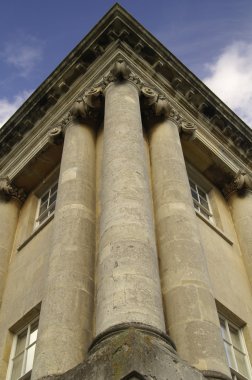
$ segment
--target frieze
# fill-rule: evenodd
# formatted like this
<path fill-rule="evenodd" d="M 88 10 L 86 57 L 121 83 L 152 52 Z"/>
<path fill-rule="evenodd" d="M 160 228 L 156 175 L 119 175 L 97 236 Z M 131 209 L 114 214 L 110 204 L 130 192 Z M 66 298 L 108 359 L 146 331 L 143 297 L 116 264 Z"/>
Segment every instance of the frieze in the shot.
<path fill-rule="evenodd" d="M 21 189 L 17 187 L 11 183 L 8 177 L 4 177 L 0 178 L 0 194 L 4 195 L 6 200 L 10 200 L 12 198 L 18 199 L 18 200 L 23 203 L 27 196 L 23 189 Z"/>

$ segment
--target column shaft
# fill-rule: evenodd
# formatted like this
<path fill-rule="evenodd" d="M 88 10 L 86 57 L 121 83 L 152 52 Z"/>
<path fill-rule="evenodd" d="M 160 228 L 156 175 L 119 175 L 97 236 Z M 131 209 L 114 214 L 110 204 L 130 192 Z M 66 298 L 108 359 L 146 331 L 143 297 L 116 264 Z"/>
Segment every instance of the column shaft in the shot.
<path fill-rule="evenodd" d="M 137 88 L 129 82 L 123 82 L 110 85 L 106 90 L 105 101 L 104 140 L 100 236 L 97 278 L 96 334 L 99 334 L 108 328 L 121 323 L 130 322 L 137 322 L 150 325 L 164 331 L 164 323 L 159 276 L 152 212 L 150 187 L 147 169 L 138 92 Z"/>
<path fill-rule="evenodd" d="M 150 142 L 152 173 L 158 247 L 160 258 L 160 267 L 162 287 L 167 326 L 169 334 L 175 343 L 179 354 L 192 365 L 202 370 L 214 370 L 225 374 L 229 374 L 226 363 L 224 348 L 220 333 L 220 329 L 214 300 L 210 287 L 209 277 L 203 250 L 198 230 L 196 217 L 192 202 L 189 184 L 184 160 L 177 126 L 170 119 L 156 124 L 151 131 Z"/>
<path fill-rule="evenodd" d="M 95 139 L 93 130 L 87 124 L 74 122 L 67 128 L 65 138 L 61 165 L 53 234 L 51 253 L 49 261 L 47 284 L 42 305 L 39 327 L 39 333 L 32 377 L 34 379 L 53 374 L 63 373 L 81 362 L 84 358 L 92 338 L 93 298 L 93 283 L 95 240 Z"/>
<path fill-rule="evenodd" d="M 3 295 L 8 267 L 14 239 L 17 225 L 18 218 L 20 207 L 20 203 L 16 198 L 12 198 L 7 202 L 4 196 L 0 195 L 0 309 Z"/>
<path fill-rule="evenodd" d="M 237 235 L 242 253 L 243 253 L 244 261 L 250 282 L 252 287 L 252 231 L 251 233 L 252 225 L 252 190 L 246 190 L 242 195 L 238 195 L 236 191 L 231 195 L 229 199 L 229 203 L 231 210 L 234 224 Z"/>

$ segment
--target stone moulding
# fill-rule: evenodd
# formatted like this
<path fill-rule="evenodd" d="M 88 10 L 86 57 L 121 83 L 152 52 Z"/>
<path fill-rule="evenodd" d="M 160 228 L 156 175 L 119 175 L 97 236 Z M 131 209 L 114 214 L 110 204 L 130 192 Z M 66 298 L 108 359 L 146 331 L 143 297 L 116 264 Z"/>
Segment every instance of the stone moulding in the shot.
<path fill-rule="evenodd" d="M 130 323 L 124 323 L 116 325 L 106 330 L 100 334 L 96 336 L 96 337 L 93 341 L 89 349 L 90 353 L 91 352 L 96 349 L 94 348 L 98 345 L 103 341 L 114 335 L 126 330 L 130 328 L 134 328 L 135 329 L 157 337 L 165 342 L 169 345 L 171 351 L 174 353 L 176 352 L 176 347 L 174 343 L 170 337 L 166 334 L 159 330 L 151 326 L 136 322 L 132 322 Z"/>

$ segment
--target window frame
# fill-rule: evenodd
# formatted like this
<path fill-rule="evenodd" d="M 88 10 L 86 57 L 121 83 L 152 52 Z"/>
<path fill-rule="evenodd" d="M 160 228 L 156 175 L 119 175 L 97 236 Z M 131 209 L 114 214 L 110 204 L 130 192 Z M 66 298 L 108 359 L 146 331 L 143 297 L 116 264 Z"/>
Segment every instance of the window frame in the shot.
<path fill-rule="evenodd" d="M 29 343 L 30 338 L 31 334 L 31 329 L 34 324 L 37 323 L 37 327 L 36 329 L 38 332 L 39 324 L 39 315 L 38 315 L 25 325 L 18 331 L 14 334 L 11 351 L 10 354 L 9 363 L 7 373 L 6 380 L 12 380 L 13 369 L 14 365 L 14 361 L 17 357 L 22 355 L 22 359 L 21 374 L 18 378 L 18 380 L 27 380 L 31 378 L 32 367 L 31 370 L 30 368 L 26 373 L 25 370 L 27 365 L 27 361 L 28 351 L 31 347 L 35 345 L 35 350 L 36 348 L 37 340 L 37 336 L 36 335 L 36 340 L 31 343 Z M 17 354 L 16 353 L 18 338 L 22 333 L 26 331 L 27 329 L 27 331 L 25 339 L 25 345 L 23 349 Z M 32 368 L 33 367 L 34 357 L 33 355 Z"/>
<path fill-rule="evenodd" d="M 208 221 L 214 224 L 214 219 L 211 207 L 211 203 L 208 195 L 209 191 L 208 191 L 202 186 L 193 178 L 189 175 L 188 177 L 191 194 L 192 199 L 194 208 L 195 211 Z M 207 203 L 208 209 L 200 202 L 201 196 L 199 191 L 203 192 L 205 196 L 205 197 L 204 201 Z M 192 192 L 195 191 L 199 200 L 194 199 Z M 195 189 L 191 187 L 191 182 L 195 187 Z M 204 215 L 207 214 L 208 216 Z M 196 208 L 195 206 L 196 203 Z"/>
<path fill-rule="evenodd" d="M 57 179 L 53 179 L 55 180 L 49 184 L 48 185 L 40 195 L 37 195 L 39 199 L 36 212 L 34 226 L 34 230 L 35 230 L 44 224 L 55 212 L 58 190 L 58 177 Z M 52 194 L 53 196 L 56 192 L 56 197 L 54 202 L 50 205 L 50 203 L 42 213 L 40 213 L 40 211 L 42 199 L 48 192 L 49 194 L 48 198 L 45 202 L 49 203 L 51 196 L 51 190 L 57 183 L 57 186 L 56 191 Z M 41 215 L 47 212 L 47 216 L 41 221 L 40 220 Z"/>
<path fill-rule="evenodd" d="M 228 365 L 232 376 L 232 379 L 237 380 L 252 380 L 252 370 L 250 360 L 246 346 L 246 343 L 243 334 L 242 327 L 235 324 L 228 319 L 222 314 L 218 313 L 220 322 L 221 334 L 224 346 L 226 356 Z M 244 356 L 244 362 L 248 374 L 247 378 L 243 373 L 239 372 L 235 350 Z M 238 335 L 239 341 L 241 348 L 234 345 L 231 335 L 230 331 L 230 327 L 237 331 Z M 221 322 L 224 322 L 225 329 L 227 336 L 227 340 L 223 335 L 222 331 Z M 228 344 L 231 355 L 231 358 L 225 349 Z M 235 364 L 235 369 L 229 364 L 230 360 Z"/>

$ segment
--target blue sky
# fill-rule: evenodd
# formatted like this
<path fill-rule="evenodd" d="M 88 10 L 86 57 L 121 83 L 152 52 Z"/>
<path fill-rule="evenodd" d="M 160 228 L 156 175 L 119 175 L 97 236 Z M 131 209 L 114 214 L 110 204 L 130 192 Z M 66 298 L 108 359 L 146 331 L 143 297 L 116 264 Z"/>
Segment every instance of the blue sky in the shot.
<path fill-rule="evenodd" d="M 252 127 L 252 0 L 126 0 L 118 2 L 141 23 L 190 69 L 195 74 L 202 80 L 247 123 Z M 0 127 L 22 103 L 46 78 L 54 69 L 110 8 L 115 1 L 83 0 L 1 0 L 0 8 Z"/>

